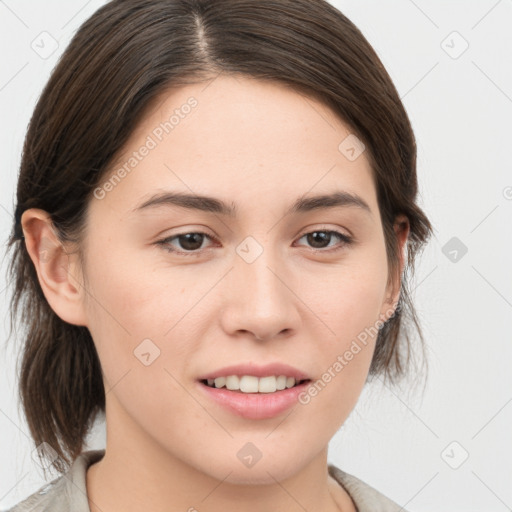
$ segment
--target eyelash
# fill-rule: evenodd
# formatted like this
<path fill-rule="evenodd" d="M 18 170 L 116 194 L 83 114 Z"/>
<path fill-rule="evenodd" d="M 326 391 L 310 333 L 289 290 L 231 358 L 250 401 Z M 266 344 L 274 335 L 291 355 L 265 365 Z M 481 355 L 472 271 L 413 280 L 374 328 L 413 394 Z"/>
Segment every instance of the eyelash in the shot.
<path fill-rule="evenodd" d="M 203 232 L 197 231 L 193 231 L 189 232 L 185 232 L 174 235 L 158 241 L 155 243 L 161 246 L 168 252 L 185 256 L 200 256 L 203 250 L 187 251 L 180 251 L 170 247 L 170 241 L 172 240 L 188 234 L 197 234 L 202 235 L 218 243 L 218 240 L 214 237 Z M 319 229 L 304 233 L 299 238 L 299 240 L 309 234 L 318 233 L 326 233 L 337 236 L 342 242 L 338 247 L 327 249 L 311 249 L 315 253 L 326 253 L 330 254 L 338 251 L 353 243 L 353 238 L 334 230 L 323 230 Z"/>

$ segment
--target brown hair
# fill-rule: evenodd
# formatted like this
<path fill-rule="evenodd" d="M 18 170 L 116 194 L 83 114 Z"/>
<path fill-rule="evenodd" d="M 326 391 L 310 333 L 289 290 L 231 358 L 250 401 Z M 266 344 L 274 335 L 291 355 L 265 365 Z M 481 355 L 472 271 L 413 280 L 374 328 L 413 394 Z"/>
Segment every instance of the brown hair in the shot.
<path fill-rule="evenodd" d="M 82 452 L 84 440 L 97 414 L 105 409 L 105 396 L 100 363 L 88 328 L 65 323 L 52 311 L 43 294 L 34 267 L 23 242 L 20 218 L 25 209 L 34 207 L 48 211 L 61 240 L 80 242 L 86 210 L 93 191 L 154 99 L 167 88 L 211 79 L 220 73 L 239 74 L 274 81 L 322 101 L 344 120 L 364 143 L 372 165 L 385 237 L 390 280 L 399 271 L 397 245 L 393 225 L 396 214 L 406 214 L 411 227 L 407 247 L 407 271 L 413 271 L 415 256 L 433 231 L 428 219 L 416 203 L 417 189 L 415 139 L 406 113 L 394 85 L 372 47 L 353 23 L 325 0 L 113 0 L 102 7 L 81 26 L 57 64 L 35 108 L 25 139 L 17 191 L 16 223 L 8 245 L 13 250 L 9 273 L 15 284 L 11 310 L 13 324 L 18 316 L 25 330 L 20 373 L 20 398 L 36 447 L 45 441 L 59 456 L 51 464 L 60 472 Z M 411 323 L 425 347 L 421 329 L 407 291 L 407 277 L 404 272 L 397 312 L 380 330 L 369 376 L 382 375 L 394 382 L 406 373 L 411 353 L 410 330 L 404 327 L 404 319 Z"/>

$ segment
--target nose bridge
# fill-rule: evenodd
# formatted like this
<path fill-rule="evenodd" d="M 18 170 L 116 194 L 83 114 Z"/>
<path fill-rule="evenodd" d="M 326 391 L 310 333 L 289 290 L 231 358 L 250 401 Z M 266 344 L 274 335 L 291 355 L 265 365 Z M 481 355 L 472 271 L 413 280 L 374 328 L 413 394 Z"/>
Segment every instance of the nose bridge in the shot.
<path fill-rule="evenodd" d="M 289 295 L 285 292 L 286 288 L 283 283 L 278 277 L 279 272 L 282 272 L 283 266 L 278 257 L 278 252 L 267 243 L 265 247 L 253 240 L 247 240 L 241 244 L 237 249 L 238 257 L 235 266 L 236 278 L 243 287 L 247 286 L 247 300 L 251 303 L 254 310 L 265 311 L 271 311 L 273 307 L 278 307 L 289 300 Z M 243 252 L 248 248 L 248 252 Z"/>
<path fill-rule="evenodd" d="M 250 331 L 258 338 L 262 339 L 274 336 L 285 330 L 293 328 L 293 321 L 297 318 L 294 303 L 294 296 L 285 283 L 287 282 L 285 267 L 279 256 L 279 251 L 266 247 L 251 237 L 247 237 L 236 249 L 237 254 L 234 260 L 234 267 L 229 277 L 231 281 L 229 295 L 226 306 L 225 328 L 232 332 L 237 330 Z"/>

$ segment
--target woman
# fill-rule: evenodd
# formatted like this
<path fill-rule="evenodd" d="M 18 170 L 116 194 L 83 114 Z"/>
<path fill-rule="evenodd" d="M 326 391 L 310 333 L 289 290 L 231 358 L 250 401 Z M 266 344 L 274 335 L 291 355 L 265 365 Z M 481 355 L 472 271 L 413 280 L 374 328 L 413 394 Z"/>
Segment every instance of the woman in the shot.
<path fill-rule="evenodd" d="M 16 223 L 10 243 L 15 291 L 13 307 L 26 327 L 19 390 L 31 433 L 43 460 L 65 473 L 12 509 L 93 512 L 121 510 L 270 510 L 367 511 L 404 509 L 363 481 L 327 463 L 327 443 L 350 415 L 367 380 L 378 375 L 394 382 L 406 374 L 410 339 L 402 321 L 408 316 L 422 337 L 407 291 L 405 274 L 431 233 L 431 224 L 417 204 L 416 147 L 409 120 L 392 81 L 368 42 L 347 18 L 324 0 L 117 0 L 108 3 L 83 24 L 60 60 L 38 102 L 26 136 L 17 194 Z M 100 412 L 106 412 L 107 449 L 83 451 L 85 437 Z"/>

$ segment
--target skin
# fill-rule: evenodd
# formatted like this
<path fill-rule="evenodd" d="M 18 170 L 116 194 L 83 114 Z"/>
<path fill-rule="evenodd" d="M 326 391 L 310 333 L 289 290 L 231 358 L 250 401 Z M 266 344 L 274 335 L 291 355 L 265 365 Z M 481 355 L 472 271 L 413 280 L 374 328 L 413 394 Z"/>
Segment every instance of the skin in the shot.
<path fill-rule="evenodd" d="M 199 104 L 119 183 L 102 198 L 92 198 L 87 215 L 87 229 L 81 246 L 85 263 L 81 267 L 75 248 L 59 244 L 46 213 L 32 208 L 21 218 L 27 245 L 47 300 L 62 320 L 89 328 L 102 364 L 106 393 L 107 454 L 86 473 L 91 512 L 195 510 L 226 511 L 243 504 L 244 511 L 356 510 L 347 492 L 327 474 L 327 444 L 352 411 L 365 384 L 376 340 L 370 337 L 367 344 L 307 405 L 298 404 L 273 419 L 251 420 L 232 414 L 201 394 L 196 379 L 207 372 L 240 362 L 283 362 L 301 369 L 316 381 L 350 346 L 359 333 L 391 315 L 398 299 L 399 282 L 389 283 L 385 244 L 371 168 L 365 152 L 351 162 L 337 147 L 352 130 L 324 105 L 280 85 L 244 77 L 220 76 L 208 85 L 196 84 L 165 92 L 136 128 L 112 170 L 117 169 L 146 142 L 148 135 L 193 95 Z M 237 205 L 237 218 L 166 205 L 135 211 L 146 199 L 167 190 L 209 195 Z M 371 210 L 347 206 L 284 215 L 298 197 L 345 190 L 361 197 Z M 155 242 L 178 234 L 204 232 L 211 237 L 198 242 L 193 257 L 173 253 Z M 237 254 L 236 247 L 249 235 L 264 249 L 261 255 L 250 264 Z M 151 339 L 161 352 L 147 367 L 133 353 L 144 339 Z M 257 464 L 247 469 L 236 454 L 249 441 L 263 454 Z M 334 230 L 354 238 L 348 245 L 334 235 L 322 244 L 303 235 L 320 230 Z M 403 266 L 403 252 L 409 229 L 406 218 L 398 218 L 395 228 Z M 176 237 L 166 245 L 184 253 L 189 248 Z"/>

